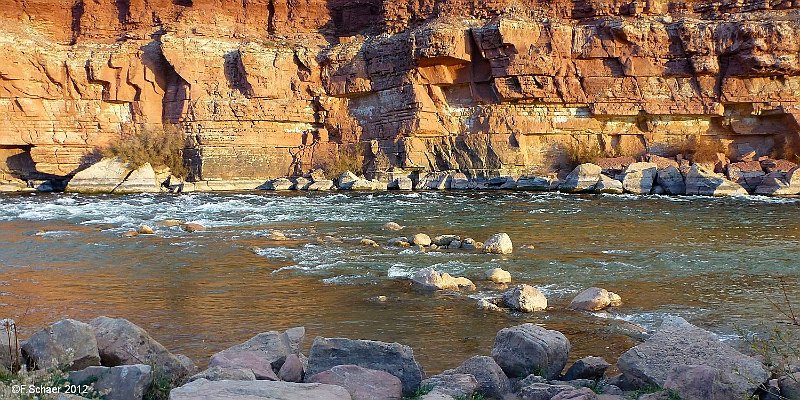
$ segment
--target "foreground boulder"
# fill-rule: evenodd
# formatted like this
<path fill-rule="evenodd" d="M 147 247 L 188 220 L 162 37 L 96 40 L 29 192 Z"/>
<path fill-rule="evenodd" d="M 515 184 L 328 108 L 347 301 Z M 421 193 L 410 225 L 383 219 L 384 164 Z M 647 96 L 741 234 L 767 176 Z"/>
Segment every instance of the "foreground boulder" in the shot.
<path fill-rule="evenodd" d="M 96 337 L 100 358 L 104 366 L 115 366 L 141 364 L 155 365 L 164 371 L 153 371 L 175 377 L 183 377 L 193 372 L 194 366 L 187 364 L 185 359 L 171 353 L 162 345 L 156 341 L 143 329 L 129 321 L 121 318 L 115 319 L 103 316 L 93 319 L 90 323 Z"/>
<path fill-rule="evenodd" d="M 238 380 L 249 381 L 256 380 L 255 374 L 253 373 L 251 369 L 245 368 L 226 368 L 218 366 L 213 366 L 197 374 L 190 377 L 188 381 L 196 381 L 194 380 L 204 379 L 212 381 L 227 380 Z"/>
<path fill-rule="evenodd" d="M 755 194 L 763 195 L 778 196 L 795 195 L 800 194 L 800 169 L 795 168 L 788 172 L 775 171 L 768 174 L 761 180 L 757 188 L 754 190 Z"/>
<path fill-rule="evenodd" d="M 523 378 L 534 373 L 540 374 L 548 379 L 557 379 L 566 364 L 571 346 L 569 341 L 561 332 L 550 330 L 530 323 L 500 330 L 497 334 L 492 352 L 492 356 L 509 377 Z"/>
<path fill-rule="evenodd" d="M 70 319 L 66 319 L 57 322 L 35 333 L 21 346 L 22 354 L 27 360 L 28 366 L 37 369 L 44 369 L 62 367 L 71 370 L 78 370 L 93 366 L 100 365 L 101 355 L 98 349 L 98 342 L 91 326 L 85 323 Z"/>
<path fill-rule="evenodd" d="M 447 273 L 441 273 L 432 268 L 425 268 L 415 273 L 411 279 L 414 284 L 426 290 L 453 290 L 466 289 L 473 290 L 476 288 L 473 282 L 467 278 L 461 277 L 454 277 Z"/>
<path fill-rule="evenodd" d="M 353 400 L 398 400 L 402 399 L 402 383 L 396 376 L 384 371 L 368 369 L 353 365 L 341 365 L 333 367 L 329 370 L 321 372 L 308 378 L 306 382 L 313 383 L 322 383 L 340 386 L 346 389 L 350 394 Z"/>
<path fill-rule="evenodd" d="M 477 383 L 476 392 L 487 397 L 499 399 L 512 392 L 512 384 L 501 368 L 492 357 L 484 356 L 473 356 L 465 361 L 458 367 L 452 370 L 443 371 L 442 375 L 455 374 L 465 374 L 473 376 Z"/>
<path fill-rule="evenodd" d="M 734 182 L 728 180 L 723 176 L 707 170 L 697 164 L 693 164 L 686 176 L 686 195 L 693 195 L 716 196 L 743 195 L 749 194 L 742 186 Z"/>
<path fill-rule="evenodd" d="M 219 400 L 256 400 L 260 399 L 269 400 L 352 400 L 346 389 L 338 386 L 316 383 L 297 383 L 270 381 L 210 381 L 203 379 L 198 379 L 183 386 L 172 390 L 169 397 L 170 400 L 206 400 L 210 399 Z"/>
<path fill-rule="evenodd" d="M 606 308 L 610 306 L 617 306 L 621 305 L 621 299 L 617 294 L 598 287 L 590 287 L 579 294 L 570 302 L 569 309 L 589 311 L 598 311 Z"/>
<path fill-rule="evenodd" d="M 547 308 L 547 300 L 543 293 L 536 288 L 526 284 L 522 284 L 510 289 L 503 294 L 502 299 L 504 304 L 508 307 L 514 310 L 524 312 L 532 312 L 544 310 Z"/>
<path fill-rule="evenodd" d="M 604 175 L 601 175 L 601 178 L 596 185 L 594 191 L 598 193 L 615 194 L 620 194 L 624 193 L 623 183 L 620 181 Z"/>
<path fill-rule="evenodd" d="M 601 177 L 602 168 L 597 165 L 589 163 L 584 163 L 574 168 L 572 172 L 568 175 L 560 185 L 559 190 L 570 193 L 587 192 L 594 190 L 597 183 L 600 181 Z"/>
<path fill-rule="evenodd" d="M 519 396 L 524 400 L 549 400 L 563 392 L 571 392 L 576 388 L 565 383 L 559 384 L 551 384 L 543 382 L 537 382 L 535 383 L 528 384 L 519 389 Z"/>
<path fill-rule="evenodd" d="M 729 377 L 731 390 L 737 398 L 744 398 L 753 394 L 758 387 L 768 379 L 767 370 L 760 362 L 739 352 L 725 343 L 720 342 L 716 335 L 697 327 L 678 317 L 667 317 L 657 332 L 643 343 L 629 350 L 620 356 L 617 364 L 623 374 L 649 385 L 664 386 L 668 377 L 677 366 L 708 366 L 718 369 L 723 376 Z"/>
<path fill-rule="evenodd" d="M 213 355 L 209 362 L 209 367 L 219 366 L 225 368 L 243 368 L 250 369 L 254 374 L 256 379 L 275 380 L 279 379 L 276 373 L 283 365 L 289 355 L 299 353 L 299 349 L 305 334 L 305 328 L 299 327 L 282 332 L 273 331 L 261 333 L 241 344 L 230 347 Z"/>
<path fill-rule="evenodd" d="M 566 381 L 570 381 L 578 379 L 585 379 L 598 380 L 602 378 L 610 365 L 604 358 L 590 356 L 578 360 L 574 362 L 564 375 L 563 380 Z"/>
<path fill-rule="evenodd" d="M 410 347 L 396 343 L 389 343 L 366 340 L 354 340 L 343 338 L 328 338 L 317 337 L 314 341 L 309 355 L 307 375 L 311 376 L 330 369 L 338 365 L 356 365 L 364 368 L 388 372 L 401 380 L 403 388 L 403 395 L 411 395 L 418 389 L 424 376 L 424 372 L 414 358 L 413 351 Z"/>
<path fill-rule="evenodd" d="M 430 377 L 422 382 L 422 387 L 431 388 L 431 393 L 437 393 L 448 396 L 455 397 L 472 398 L 479 385 L 476 379 L 473 375 L 461 373 L 450 373 L 448 374 L 442 374 Z"/>
<path fill-rule="evenodd" d="M 505 233 L 497 233 L 499 234 L 492 235 L 484 244 L 483 250 L 485 253 L 500 254 L 511 254 L 513 251 L 513 245 L 509 236 Z"/>
<path fill-rule="evenodd" d="M 735 393 L 731 375 L 728 373 L 714 367 L 713 366 L 678 366 L 674 368 L 668 376 L 664 385 L 664 388 L 670 391 L 681 399 L 686 400 L 723 400 L 744 398 Z"/>
<path fill-rule="evenodd" d="M 85 385 L 94 384 L 94 389 L 105 394 L 103 398 L 106 400 L 141 400 L 153 381 L 153 375 L 152 368 L 147 365 L 138 364 L 113 367 L 108 367 L 94 366 L 78 371 L 69 373 L 69 381 L 75 385 Z"/>

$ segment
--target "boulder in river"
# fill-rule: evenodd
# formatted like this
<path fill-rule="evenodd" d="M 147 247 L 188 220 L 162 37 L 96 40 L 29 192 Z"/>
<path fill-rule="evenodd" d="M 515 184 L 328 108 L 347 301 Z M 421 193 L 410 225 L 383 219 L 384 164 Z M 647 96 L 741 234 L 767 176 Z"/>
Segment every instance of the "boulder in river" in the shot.
<path fill-rule="evenodd" d="M 318 383 L 329 384 L 344 387 L 350 394 L 353 400 L 401 400 L 403 396 L 402 384 L 399 378 L 385 371 L 368 369 L 354 365 L 338 365 L 328 370 L 320 372 L 306 379 L 308 383 Z"/>
<path fill-rule="evenodd" d="M 585 163 L 577 166 L 573 170 L 564 180 L 559 186 L 559 190 L 570 193 L 587 192 L 593 191 L 596 185 L 600 180 L 601 176 L 602 168 L 597 165 L 589 163 Z"/>
<path fill-rule="evenodd" d="M 416 272 L 411 278 L 413 283 L 426 290 L 458 290 L 463 289 L 474 290 L 476 287 L 473 282 L 467 278 L 461 277 L 454 277 L 447 273 L 441 273 L 432 268 L 426 268 Z"/>
<path fill-rule="evenodd" d="M 686 193 L 686 186 L 683 175 L 677 167 L 671 165 L 659 170 L 658 169 L 656 183 L 663 189 L 666 194 L 677 195 L 682 195 Z"/>
<path fill-rule="evenodd" d="M 623 183 L 620 181 L 612 178 L 602 174 L 600 179 L 596 185 L 594 191 L 598 193 L 616 194 L 620 194 L 624 193 Z"/>
<path fill-rule="evenodd" d="M 579 294 L 570 302 L 569 309 L 589 311 L 598 311 L 613 305 L 617 306 L 621 304 L 621 298 L 614 293 L 598 287 L 590 287 Z"/>
<path fill-rule="evenodd" d="M 36 332 L 26 341 L 21 346 L 22 354 L 27 360 L 28 366 L 37 369 L 47 369 L 57 367 L 64 367 L 69 370 L 78 370 L 93 366 L 100 365 L 101 354 L 98 350 L 98 341 L 95 337 L 95 333 L 90 325 L 82 322 L 70 319 L 64 319 Z"/>
<path fill-rule="evenodd" d="M 395 222 L 387 222 L 381 227 L 385 230 L 390 231 L 398 231 L 403 229 L 404 227 Z"/>
<path fill-rule="evenodd" d="M 65 191 L 69 192 L 86 193 L 111 193 L 122 183 L 132 170 L 128 163 L 118 158 L 103 158 L 102 160 L 75 174 L 70 180 L 66 187 Z"/>
<path fill-rule="evenodd" d="M 548 191 L 557 190 L 559 182 L 558 179 L 552 177 L 530 176 L 523 176 L 518 179 L 516 183 L 516 190 L 527 191 Z"/>
<path fill-rule="evenodd" d="M 196 223 L 185 223 L 181 225 L 181 227 L 184 231 L 191 233 L 203 231 L 206 229 L 203 225 Z"/>
<path fill-rule="evenodd" d="M 136 231 L 137 234 L 144 235 L 152 235 L 155 233 L 152 227 L 151 227 L 147 225 L 141 225 Z"/>
<path fill-rule="evenodd" d="M 287 178 L 283 177 L 282 178 L 278 178 L 271 181 L 267 183 L 264 187 L 267 190 L 283 191 L 287 191 L 291 189 L 294 183 Z"/>
<path fill-rule="evenodd" d="M 511 275 L 508 271 L 502 270 L 504 269 L 497 267 L 499 268 L 494 268 L 486 271 L 484 275 L 485 275 L 486 279 L 494 283 L 501 284 L 506 284 L 511 283 L 512 279 Z"/>
<path fill-rule="evenodd" d="M 343 338 L 327 338 L 317 337 L 314 341 L 309 355 L 307 375 L 311 376 L 330 369 L 338 365 L 356 365 L 364 368 L 385 371 L 399 378 L 403 387 L 403 395 L 408 396 L 414 393 L 419 387 L 425 374 L 414 358 L 413 351 L 410 347 L 396 343 L 389 343 L 366 340 L 354 340 Z"/>
<path fill-rule="evenodd" d="M 411 239 L 411 243 L 416 245 L 423 246 L 429 246 L 433 243 L 429 235 L 423 233 L 419 233 L 414 235 Z"/>
<path fill-rule="evenodd" d="M 161 191 L 161 185 L 156 176 L 156 173 L 150 163 L 145 163 L 131 172 L 113 191 L 113 193 L 123 194 L 134 193 L 157 193 Z"/>
<path fill-rule="evenodd" d="M 186 365 L 186 361 L 178 356 L 171 353 L 163 346 L 152 338 L 146 331 L 129 321 L 121 318 L 114 319 L 102 316 L 90 321 L 96 340 L 102 365 L 111 367 L 115 366 L 141 364 L 154 365 L 164 370 L 154 372 L 162 372 L 169 376 L 178 377 L 187 376 L 195 366 Z"/>
<path fill-rule="evenodd" d="M 219 400 L 277 400 L 352 400 L 351 396 L 346 389 L 339 386 L 316 383 L 299 383 L 272 381 L 235 381 L 231 380 L 211 381 L 204 379 L 199 379 L 171 391 L 169 400 L 206 400 L 210 399 Z"/>
<path fill-rule="evenodd" d="M 777 171 L 769 173 L 761 180 L 759 185 L 755 190 L 755 194 L 775 196 L 783 196 L 800 194 L 800 168 L 795 168 L 788 172 Z"/>
<path fill-rule="evenodd" d="M 632 164 L 631 164 L 625 169 L 623 181 L 623 188 L 625 192 L 642 195 L 650 194 L 656 179 L 657 171 L 657 166 L 655 163 L 643 162 L 637 162 Z"/>
<path fill-rule="evenodd" d="M 617 364 L 623 374 L 650 385 L 664 386 L 668 377 L 677 366 L 708 366 L 718 369 L 725 376 L 730 378 L 730 386 L 737 399 L 751 396 L 757 387 L 768 380 L 768 371 L 757 359 L 742 354 L 730 346 L 722 342 L 713 334 L 691 324 L 679 317 L 666 317 L 657 331 L 643 343 L 636 346 L 621 355 Z"/>
<path fill-rule="evenodd" d="M 79 371 L 69 373 L 69 381 L 75 385 L 86 385 L 93 384 L 96 391 L 105 393 L 102 399 L 109 400 L 141 400 L 153 381 L 153 372 L 151 366 L 141 364 L 110 367 L 92 366 Z"/>
<path fill-rule="evenodd" d="M 497 334 L 492 352 L 492 356 L 509 377 L 523 378 L 534 373 L 540 374 L 548 379 L 554 379 L 558 377 L 566 364 L 571 347 L 569 340 L 560 332 L 546 329 L 537 325 L 529 323 L 500 330 Z"/>
<path fill-rule="evenodd" d="M 508 234 L 504 233 L 498 233 L 493 235 L 484 243 L 483 250 L 485 253 L 502 254 L 511 254 L 513 251 L 513 245 L 511 240 Z"/>
<path fill-rule="evenodd" d="M 723 176 L 707 170 L 698 164 L 693 164 L 686 175 L 686 194 L 691 195 L 719 196 L 738 195 L 748 195 L 747 191 L 740 185 L 727 179 Z"/>
<path fill-rule="evenodd" d="M 505 292 L 502 297 L 505 305 L 511 309 L 523 312 L 532 312 L 544 310 L 547 308 L 547 300 L 543 293 L 536 288 L 526 284 L 522 284 L 512 288 Z"/>

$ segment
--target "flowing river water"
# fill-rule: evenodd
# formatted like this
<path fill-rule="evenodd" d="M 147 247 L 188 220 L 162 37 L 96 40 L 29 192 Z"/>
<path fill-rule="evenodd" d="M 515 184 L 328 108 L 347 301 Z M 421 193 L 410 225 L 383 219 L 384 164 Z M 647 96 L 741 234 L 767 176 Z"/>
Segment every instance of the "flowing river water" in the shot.
<path fill-rule="evenodd" d="M 596 354 L 612 361 L 637 342 L 627 335 L 634 323 L 651 330 L 664 315 L 679 315 L 735 344 L 742 335 L 765 331 L 783 318 L 771 302 L 783 303 L 779 280 L 784 280 L 790 300 L 799 298 L 800 199 L 728 198 L 544 194 L 515 192 L 462 192 L 274 194 L 266 193 L 104 196 L 37 194 L 0 197 L 0 317 L 15 317 L 24 336 L 65 316 L 85 321 L 100 315 L 128 318 L 145 329 L 170 350 L 189 355 L 203 368 L 209 355 L 261 332 L 303 325 L 307 328 L 306 354 L 313 336 L 361 338 L 409 344 L 428 374 L 454 367 L 470 355 L 489 354 L 497 330 L 530 321 L 564 332 L 573 343 L 572 359 Z M 496 296 L 504 289 L 478 281 L 484 270 L 499 266 L 511 272 L 515 282 L 536 285 L 549 297 L 549 310 L 531 314 L 476 310 L 476 298 Z M 481 241 L 498 232 L 508 232 L 516 247 L 513 254 L 504 256 L 455 251 L 423 252 L 384 245 L 389 238 L 417 233 L 466 235 Z M 427 293 L 415 291 L 404 278 L 426 266 L 475 280 L 479 290 L 465 293 Z M 565 310 L 576 293 L 590 286 L 601 286 L 622 295 L 623 306 L 600 314 Z M 203 224 L 208 230 L 189 234 L 177 227 L 158 226 L 166 218 Z M 144 224 L 155 227 L 157 234 L 130 238 L 123 234 Z M 381 226 L 391 220 L 406 226 L 400 233 L 382 231 Z M 371 238 L 382 244 L 378 249 L 357 244 L 360 238 Z M 288 241 L 269 240 L 272 229 L 286 233 Z M 387 296 L 386 302 L 374 301 L 375 296 Z"/>

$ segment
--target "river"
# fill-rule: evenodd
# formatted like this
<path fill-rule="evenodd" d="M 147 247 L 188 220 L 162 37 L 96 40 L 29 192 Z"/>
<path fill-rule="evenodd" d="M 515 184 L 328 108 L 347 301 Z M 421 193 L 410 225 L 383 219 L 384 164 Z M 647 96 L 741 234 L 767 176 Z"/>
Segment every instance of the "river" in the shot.
<path fill-rule="evenodd" d="M 103 196 L 63 194 L 8 195 L 0 197 L 0 317 L 15 317 L 24 336 L 64 316 L 86 321 L 100 315 L 128 318 L 145 329 L 172 351 L 187 354 L 203 367 L 209 355 L 264 331 L 303 325 L 307 328 L 306 354 L 313 336 L 344 337 L 400 342 L 412 346 L 418 360 L 429 374 L 454 367 L 470 355 L 489 354 L 497 330 L 530 321 L 566 333 L 573 345 L 572 359 L 593 354 L 613 361 L 636 342 L 624 333 L 634 323 L 651 330 L 664 315 L 679 315 L 735 344 L 745 334 L 764 331 L 783 318 L 771 302 L 783 304 L 779 280 L 784 279 L 790 299 L 799 298 L 800 200 L 753 197 L 711 198 L 507 192 L 419 192 L 279 194 L 265 193 Z M 549 310 L 531 314 L 476 310 L 476 298 L 497 296 L 503 289 L 477 280 L 484 270 L 498 266 L 510 271 L 515 282 L 537 286 L 549 297 Z M 418 233 L 467 235 L 481 241 L 498 232 L 508 232 L 515 246 L 514 254 L 503 256 L 457 251 L 422 252 L 386 246 L 388 238 Z M 420 268 L 430 267 L 471 278 L 479 284 L 477 292 L 429 293 L 415 291 L 404 278 Z M 600 286 L 620 294 L 625 304 L 608 312 L 585 313 L 565 309 L 573 295 L 590 286 Z M 193 233 L 158 225 L 167 218 L 203 224 L 208 230 Z M 145 224 L 155 227 L 156 235 L 125 237 L 124 233 Z M 381 230 L 388 220 L 407 226 L 399 233 Z M 372 238 L 383 245 L 377 248 L 358 245 L 359 238 Z M 288 241 L 269 240 L 272 229 L 286 233 Z M 387 296 L 386 302 L 374 301 L 375 296 Z"/>

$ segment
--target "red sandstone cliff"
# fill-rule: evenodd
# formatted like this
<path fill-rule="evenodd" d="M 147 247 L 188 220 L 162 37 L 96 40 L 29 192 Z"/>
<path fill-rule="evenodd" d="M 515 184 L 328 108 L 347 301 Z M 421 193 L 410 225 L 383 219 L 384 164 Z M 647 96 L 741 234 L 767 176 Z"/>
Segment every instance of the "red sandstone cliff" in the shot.
<path fill-rule="evenodd" d="M 265 179 L 308 168 L 337 155 L 340 146 L 357 143 L 365 149 L 369 170 L 381 172 L 392 166 L 430 170 L 461 170 L 472 174 L 523 173 L 560 167 L 567 145 L 599 146 L 608 156 L 669 153 L 696 134 L 724 142 L 734 158 L 754 150 L 758 156 L 798 144 L 800 113 L 800 0 L 706 2 L 622 1 L 483 1 L 277 0 L 215 1 L 79 0 L 69 3 L 35 0 L 0 0 L 0 179 L 11 176 L 33 179 L 68 176 L 93 159 L 91 152 L 127 132 L 177 123 L 191 139 L 186 153 L 196 179 Z"/>

